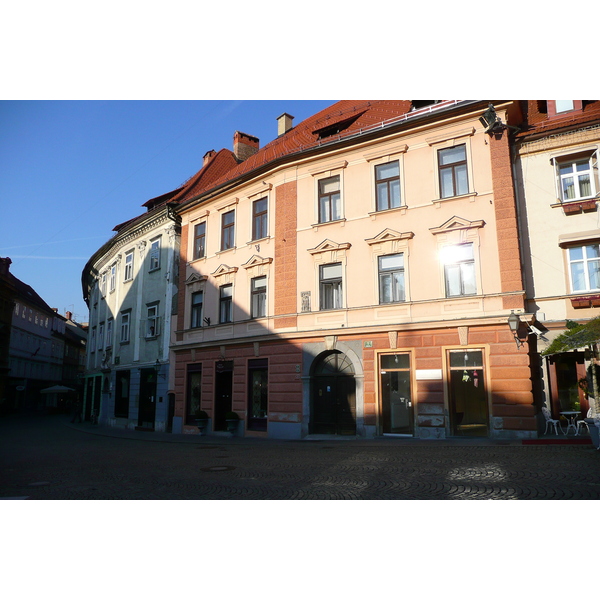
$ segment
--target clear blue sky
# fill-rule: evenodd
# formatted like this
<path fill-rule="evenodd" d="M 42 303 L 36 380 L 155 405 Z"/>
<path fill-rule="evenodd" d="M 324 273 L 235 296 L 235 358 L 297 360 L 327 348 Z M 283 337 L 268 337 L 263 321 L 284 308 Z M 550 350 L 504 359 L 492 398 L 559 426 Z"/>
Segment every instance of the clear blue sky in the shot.
<path fill-rule="evenodd" d="M 0 102 L 0 256 L 12 258 L 11 273 L 34 288 L 49 305 L 57 308 L 62 315 L 68 309 L 82 322 L 87 321 L 88 312 L 81 293 L 81 272 L 89 257 L 112 236 L 114 226 L 144 212 L 144 202 L 178 187 L 200 168 L 203 155 L 210 149 L 232 148 L 233 132 L 237 130 L 259 137 L 261 147 L 277 136 L 277 116 L 286 111 L 293 116 L 296 124 L 335 101 L 212 101 L 4 101 Z"/>

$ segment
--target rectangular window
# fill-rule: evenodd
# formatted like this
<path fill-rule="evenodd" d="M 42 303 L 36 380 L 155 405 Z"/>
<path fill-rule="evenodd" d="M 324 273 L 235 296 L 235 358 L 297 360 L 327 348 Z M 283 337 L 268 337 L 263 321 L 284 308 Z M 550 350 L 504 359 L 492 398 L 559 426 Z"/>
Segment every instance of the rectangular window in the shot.
<path fill-rule="evenodd" d="M 574 101 L 572 100 L 555 100 L 555 105 L 556 113 L 565 112 L 574 110 Z"/>
<path fill-rule="evenodd" d="M 156 270 L 160 268 L 160 258 L 161 240 L 162 239 L 158 238 L 151 241 L 150 253 L 149 258 L 150 262 L 149 269 L 151 271 Z"/>
<path fill-rule="evenodd" d="M 405 300 L 404 258 L 404 257 L 402 253 L 394 255 L 379 256 L 379 298 L 380 304 L 388 303 L 401 302 Z"/>
<path fill-rule="evenodd" d="M 341 205 L 340 180 L 340 176 L 335 176 L 320 180 L 318 183 L 319 205 L 319 222 L 323 223 L 341 219 Z"/>
<path fill-rule="evenodd" d="M 268 199 L 265 197 L 253 202 L 252 209 L 253 213 L 252 218 L 252 239 L 255 240 L 261 239 L 267 237 L 268 233 Z"/>
<path fill-rule="evenodd" d="M 121 313 L 121 319 L 120 342 L 125 343 L 129 342 L 130 336 L 130 312 Z"/>
<path fill-rule="evenodd" d="M 446 297 L 473 295 L 477 292 L 475 277 L 475 267 L 473 249 L 473 243 L 469 243 L 450 246 L 446 246 L 443 250 L 442 263 L 443 261 L 445 272 L 445 277 Z"/>
<path fill-rule="evenodd" d="M 107 276 L 106 272 L 103 272 L 101 278 L 101 293 L 102 297 L 106 296 L 106 292 Z"/>
<path fill-rule="evenodd" d="M 153 305 L 147 306 L 146 338 L 147 337 L 149 338 L 158 336 L 159 332 L 159 326 L 158 303 Z"/>
<path fill-rule="evenodd" d="M 96 328 L 94 325 L 91 330 L 91 335 L 90 344 L 91 352 L 95 352 L 96 348 Z"/>
<path fill-rule="evenodd" d="M 192 294 L 191 299 L 191 328 L 197 328 L 202 326 L 203 298 L 203 291 L 199 291 Z"/>
<path fill-rule="evenodd" d="M 235 211 L 233 210 L 222 215 L 222 227 L 221 250 L 226 250 L 234 247 L 235 240 L 234 235 L 235 215 Z"/>
<path fill-rule="evenodd" d="M 125 264 L 124 277 L 124 281 L 128 281 L 133 279 L 133 270 L 134 252 L 133 250 L 125 254 Z"/>
<path fill-rule="evenodd" d="M 219 323 L 228 323 L 232 322 L 232 284 L 228 284 L 220 287 L 220 298 Z"/>
<path fill-rule="evenodd" d="M 594 179 L 592 176 L 592 158 L 587 158 L 579 160 L 559 163 L 558 169 L 560 184 L 561 201 L 569 201 L 590 198 L 595 196 L 595 190 Z"/>
<path fill-rule="evenodd" d="M 251 281 L 251 314 L 252 318 L 266 317 L 267 283 L 266 275 L 261 277 L 253 278 Z"/>
<path fill-rule="evenodd" d="M 115 417 L 128 418 L 129 414 L 130 375 L 130 371 L 116 371 L 115 404 L 114 413 Z"/>
<path fill-rule="evenodd" d="M 111 266 L 110 271 L 110 277 L 109 286 L 110 292 L 114 292 L 116 285 L 116 264 L 115 264 Z"/>
<path fill-rule="evenodd" d="M 320 309 L 322 310 L 342 308 L 342 263 L 334 263 L 320 266 Z"/>
<path fill-rule="evenodd" d="M 445 198 L 469 193 L 468 186 L 466 148 L 464 144 L 454 147 L 438 150 L 438 159 L 440 190 L 441 198 Z"/>
<path fill-rule="evenodd" d="M 113 322 L 114 320 L 110 317 L 107 322 L 106 333 L 106 347 L 107 349 L 112 347 Z"/>
<path fill-rule="evenodd" d="M 600 289 L 600 248 L 599 244 L 590 244 L 584 246 L 572 247 L 568 249 L 571 289 L 572 292 L 596 291 Z"/>
<path fill-rule="evenodd" d="M 194 246 L 193 255 L 194 259 L 203 258 L 205 255 L 206 231 L 206 222 L 198 223 L 194 228 Z"/>
<path fill-rule="evenodd" d="M 376 205 L 376 210 L 380 211 L 393 208 L 397 208 L 401 205 L 399 161 L 394 161 L 388 163 L 375 166 Z"/>
<path fill-rule="evenodd" d="M 248 429 L 256 431 L 267 431 L 268 402 L 268 359 L 253 359 L 248 361 Z"/>
<path fill-rule="evenodd" d="M 102 350 L 104 347 L 104 322 L 103 322 L 99 324 L 98 333 L 98 347 L 97 345 L 98 350 Z"/>

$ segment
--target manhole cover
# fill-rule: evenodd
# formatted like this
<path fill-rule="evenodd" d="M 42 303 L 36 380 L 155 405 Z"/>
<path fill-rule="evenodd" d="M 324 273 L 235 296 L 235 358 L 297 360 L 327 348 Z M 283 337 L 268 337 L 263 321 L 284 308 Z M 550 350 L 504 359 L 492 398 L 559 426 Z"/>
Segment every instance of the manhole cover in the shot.
<path fill-rule="evenodd" d="M 235 469 L 235 467 L 233 466 L 219 465 L 217 466 L 206 467 L 199 470 L 207 472 L 211 472 L 230 471 Z"/>

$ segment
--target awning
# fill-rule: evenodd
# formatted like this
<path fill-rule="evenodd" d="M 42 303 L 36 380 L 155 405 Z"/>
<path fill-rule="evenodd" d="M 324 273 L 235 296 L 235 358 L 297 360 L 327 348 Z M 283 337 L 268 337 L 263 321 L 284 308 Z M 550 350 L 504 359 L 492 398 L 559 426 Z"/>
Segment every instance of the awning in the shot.
<path fill-rule="evenodd" d="M 73 388 L 71 388 L 64 386 L 57 385 L 41 390 L 41 393 L 47 394 L 56 393 L 65 393 L 75 391 Z"/>
<path fill-rule="evenodd" d="M 542 356 L 546 356 L 578 349 L 584 349 L 592 346 L 600 342 L 600 317 L 597 317 L 585 323 L 568 330 L 555 338 L 549 346 L 542 352 Z"/>

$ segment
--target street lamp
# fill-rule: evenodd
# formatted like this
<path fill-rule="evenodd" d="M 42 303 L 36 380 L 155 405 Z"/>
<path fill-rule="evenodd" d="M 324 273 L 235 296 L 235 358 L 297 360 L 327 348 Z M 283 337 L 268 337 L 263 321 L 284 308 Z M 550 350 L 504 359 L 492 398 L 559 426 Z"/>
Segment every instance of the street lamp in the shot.
<path fill-rule="evenodd" d="M 513 334 L 516 343 L 518 348 L 524 346 L 524 342 L 519 338 L 518 333 L 520 322 L 519 316 L 515 314 L 513 310 L 511 310 L 511 314 L 508 318 L 508 324 L 510 329 Z"/>

